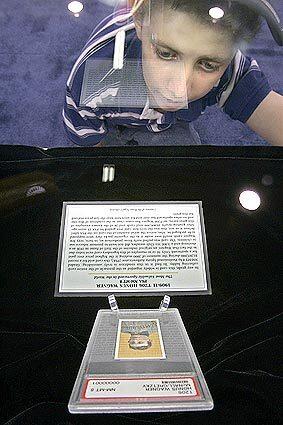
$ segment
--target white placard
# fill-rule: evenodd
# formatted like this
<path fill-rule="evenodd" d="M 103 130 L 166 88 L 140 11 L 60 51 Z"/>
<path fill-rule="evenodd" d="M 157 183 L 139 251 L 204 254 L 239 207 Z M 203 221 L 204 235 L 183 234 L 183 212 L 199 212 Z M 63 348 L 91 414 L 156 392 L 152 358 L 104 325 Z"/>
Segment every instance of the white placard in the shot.
<path fill-rule="evenodd" d="M 92 379 L 88 380 L 83 398 L 88 399 L 104 399 L 127 398 L 131 399 L 136 397 L 149 398 L 158 398 L 171 397 L 175 398 L 188 397 L 194 397 L 199 396 L 194 380 L 190 377 L 184 377 L 180 378 L 162 378 L 120 379 Z"/>
<path fill-rule="evenodd" d="M 208 291 L 208 273 L 206 269 L 205 249 L 201 224 L 200 203 L 109 203 L 105 204 L 95 203 L 66 203 L 64 216 L 61 252 L 59 256 L 59 293 L 103 293 L 107 292 L 122 293 L 136 293 Z"/>

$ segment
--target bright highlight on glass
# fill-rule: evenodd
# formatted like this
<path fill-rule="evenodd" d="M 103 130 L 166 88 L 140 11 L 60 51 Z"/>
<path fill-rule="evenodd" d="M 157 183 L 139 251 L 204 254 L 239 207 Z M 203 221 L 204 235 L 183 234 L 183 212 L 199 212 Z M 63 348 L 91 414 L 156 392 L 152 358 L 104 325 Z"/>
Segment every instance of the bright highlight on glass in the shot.
<path fill-rule="evenodd" d="M 221 19 L 224 15 L 224 11 L 219 7 L 214 7 L 209 10 L 209 15 L 214 19 Z"/>
<path fill-rule="evenodd" d="M 79 16 L 78 14 L 82 11 L 84 7 L 82 3 L 78 1 L 73 1 L 68 4 L 68 10 L 73 13 L 74 13 L 75 16 Z"/>
<path fill-rule="evenodd" d="M 240 204 L 246 209 L 250 210 L 254 210 L 258 209 L 261 203 L 260 197 L 259 196 L 256 192 L 248 190 L 246 191 L 244 191 L 240 194 L 239 199 Z"/>
<path fill-rule="evenodd" d="M 271 186 L 273 184 L 274 180 L 272 176 L 270 175 L 265 175 L 263 176 L 261 181 L 263 185 L 267 186 Z"/>

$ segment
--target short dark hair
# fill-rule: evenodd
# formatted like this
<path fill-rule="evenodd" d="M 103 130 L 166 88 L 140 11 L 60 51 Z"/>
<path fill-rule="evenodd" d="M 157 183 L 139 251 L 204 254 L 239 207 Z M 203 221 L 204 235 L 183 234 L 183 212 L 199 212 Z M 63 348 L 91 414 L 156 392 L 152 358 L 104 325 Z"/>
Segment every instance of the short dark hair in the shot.
<path fill-rule="evenodd" d="M 149 0 L 151 9 L 152 11 L 159 8 L 162 3 L 169 9 L 192 14 L 202 23 L 226 32 L 231 37 L 232 41 L 236 43 L 241 41 L 250 42 L 257 34 L 261 26 L 261 19 L 259 15 L 251 9 L 241 3 L 227 0 Z M 208 13 L 212 7 L 219 7 L 225 12 L 223 17 L 215 22 Z M 144 14 L 148 7 L 148 0 L 144 0 L 144 4 L 140 8 L 137 13 L 139 15 Z"/>

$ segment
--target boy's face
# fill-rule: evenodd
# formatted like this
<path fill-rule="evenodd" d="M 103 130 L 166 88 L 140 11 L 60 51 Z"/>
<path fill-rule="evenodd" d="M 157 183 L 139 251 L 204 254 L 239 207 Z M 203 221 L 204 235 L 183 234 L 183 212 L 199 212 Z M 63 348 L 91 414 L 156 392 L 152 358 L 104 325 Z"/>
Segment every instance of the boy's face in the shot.
<path fill-rule="evenodd" d="M 137 334 L 135 335 L 131 335 L 131 337 L 129 341 L 129 344 L 130 348 L 139 349 L 144 349 L 149 347 L 150 340 L 148 336 L 147 335 L 143 335 Z"/>
<path fill-rule="evenodd" d="M 143 73 L 151 98 L 160 109 L 173 111 L 187 106 L 188 101 L 192 101 L 202 98 L 216 85 L 234 56 L 235 52 L 232 43 L 224 33 L 218 32 L 207 25 L 201 24 L 194 16 L 173 10 L 164 9 L 163 14 L 157 11 L 152 14 L 149 24 L 147 16 L 143 23 L 135 22 L 137 34 L 142 43 Z"/>

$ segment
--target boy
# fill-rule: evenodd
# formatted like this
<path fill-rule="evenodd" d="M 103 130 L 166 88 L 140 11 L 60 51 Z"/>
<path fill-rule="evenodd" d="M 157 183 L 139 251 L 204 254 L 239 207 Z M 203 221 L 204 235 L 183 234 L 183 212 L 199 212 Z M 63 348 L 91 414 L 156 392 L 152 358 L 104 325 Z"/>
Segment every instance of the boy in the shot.
<path fill-rule="evenodd" d="M 118 15 L 113 17 L 91 37 L 73 68 L 68 80 L 66 100 L 63 116 L 66 130 L 73 143 L 84 146 L 106 146 L 118 144 L 167 144 L 174 143 L 176 134 L 183 144 L 200 144 L 201 142 L 191 123 L 205 112 L 207 106 L 216 104 L 233 119 L 246 123 L 250 128 L 273 145 L 283 145 L 283 97 L 272 90 L 267 80 L 254 59 L 246 57 L 241 50 L 256 34 L 260 26 L 260 20 L 257 14 L 240 3 L 223 0 L 217 1 L 217 9 L 215 0 L 131 0 L 134 7 L 133 21 L 121 27 L 121 24 L 129 15 Z M 112 69 L 115 37 L 119 31 L 125 33 L 125 47 L 123 69 Z M 92 95 L 82 100 L 81 96 L 85 71 L 92 60 L 96 83 Z M 108 63 L 108 72 L 105 71 L 105 63 Z"/>

